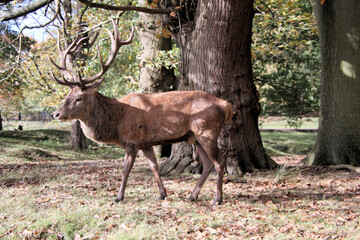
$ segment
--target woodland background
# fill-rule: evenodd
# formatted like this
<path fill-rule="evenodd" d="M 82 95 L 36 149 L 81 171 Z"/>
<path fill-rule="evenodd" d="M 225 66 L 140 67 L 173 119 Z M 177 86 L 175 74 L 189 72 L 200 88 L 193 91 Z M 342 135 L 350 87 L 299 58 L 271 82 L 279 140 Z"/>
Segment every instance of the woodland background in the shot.
<path fill-rule="evenodd" d="M 251 13 L 250 26 L 238 26 L 251 30 L 240 46 L 249 46 L 245 52 L 239 50 L 240 60 L 250 59 L 250 71 L 239 79 L 242 84 L 249 80 L 255 112 L 249 122 L 255 122 L 249 132 L 259 131 L 259 138 L 242 133 L 238 153 L 229 154 L 229 165 L 224 187 L 224 205 L 210 206 L 209 202 L 214 193 L 215 177 L 210 177 L 202 191 L 198 202 L 190 203 L 185 200 L 193 188 L 201 168 L 191 153 L 186 155 L 191 160 L 174 164 L 187 151 L 181 146 L 170 150 L 172 157 L 159 159 L 162 166 L 174 166 L 163 178 L 170 197 L 159 203 L 156 198 L 157 190 L 150 171 L 142 160 L 138 160 L 130 177 L 126 202 L 118 205 L 111 205 L 121 178 L 122 150 L 111 146 L 102 146 L 74 136 L 74 123 L 57 123 L 51 120 L 51 115 L 69 90 L 50 80 L 49 73 L 51 66 L 48 58 L 57 59 L 56 37 L 58 27 L 65 42 L 79 33 L 93 35 L 100 32 L 95 45 L 99 45 L 102 56 L 107 56 L 110 48 L 104 28 L 110 28 L 110 19 L 115 17 L 125 38 L 134 24 L 137 33 L 132 45 L 122 47 L 109 71 L 100 92 L 109 97 L 120 97 L 132 92 L 151 92 L 181 89 L 187 81 L 189 86 L 201 87 L 201 82 L 194 82 L 186 74 L 192 63 L 187 61 L 187 45 L 197 28 L 211 32 L 211 24 L 202 26 L 197 14 L 234 1 L 217 1 L 214 6 L 206 6 L 205 1 L 114 1 L 111 6 L 121 6 L 117 11 L 92 6 L 89 1 L 48 1 L 37 11 L 26 15 L 16 14 L 17 9 L 44 1 L 3 1 L 0 5 L 0 120 L 0 239 L 268 239 L 314 239 L 357 239 L 360 235 L 359 179 L 360 149 L 360 109 L 356 104 L 360 96 L 358 80 L 359 58 L 357 52 L 360 45 L 359 3 L 355 0 L 346 2 L 325 0 L 246 0 L 240 7 Z M 84 47 L 72 66 L 86 75 L 99 71 L 95 48 Z M 220 96 L 235 102 L 226 92 L 212 89 Z M 247 137 L 254 139 L 254 143 L 243 145 Z M 241 101 L 236 112 L 248 107 Z M 199 40 L 199 44 L 212 46 L 213 43 Z M 139 11 L 140 5 L 152 10 Z M 206 91 L 212 79 L 204 83 Z M 261 153 L 256 155 L 246 154 L 247 151 Z M 242 156 L 247 156 L 250 161 L 242 161 Z M 23 125 L 24 131 L 17 130 L 19 125 Z M 243 30 L 236 32 L 241 39 Z"/>

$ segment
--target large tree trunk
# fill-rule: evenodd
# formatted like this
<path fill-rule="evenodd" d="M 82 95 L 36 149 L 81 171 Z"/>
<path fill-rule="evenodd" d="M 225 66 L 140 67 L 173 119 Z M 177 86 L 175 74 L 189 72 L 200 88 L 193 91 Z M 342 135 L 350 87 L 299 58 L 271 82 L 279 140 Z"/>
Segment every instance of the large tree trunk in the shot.
<path fill-rule="evenodd" d="M 360 165 L 360 109 L 359 105 L 360 101 L 360 2 L 357 0 L 349 0 L 345 1 L 337 0 L 327 0 L 321 5 L 319 0 L 313 0 L 313 5 L 319 28 L 320 36 L 322 64 L 321 87 L 321 99 L 319 129 L 316 143 L 314 148 L 307 158 L 307 163 L 315 165 L 344 164 Z"/>
<path fill-rule="evenodd" d="M 258 117 L 260 112 L 259 97 L 253 81 L 251 61 L 251 48 L 252 20 L 254 15 L 253 0 L 218 0 L 210 1 L 202 0 L 197 2 L 196 6 L 194 2 L 188 1 L 188 7 L 192 3 L 194 20 L 190 24 L 182 25 L 177 40 L 182 52 L 182 77 L 179 90 L 200 90 L 209 92 L 232 103 L 235 113 L 232 124 L 227 124 L 220 138 L 219 144 L 227 162 L 227 170 L 229 174 L 239 175 L 243 172 L 248 172 L 257 169 L 269 169 L 275 167 L 276 163 L 267 156 L 263 147 L 258 127 Z M 186 153 L 182 147 L 177 147 L 177 152 L 173 151 L 169 162 L 179 159 L 178 155 Z M 170 172 L 174 170 L 162 166 L 163 173 Z M 188 16 L 192 16 L 190 7 L 187 11 Z M 178 166 L 173 163 L 164 163 L 169 165 Z"/>

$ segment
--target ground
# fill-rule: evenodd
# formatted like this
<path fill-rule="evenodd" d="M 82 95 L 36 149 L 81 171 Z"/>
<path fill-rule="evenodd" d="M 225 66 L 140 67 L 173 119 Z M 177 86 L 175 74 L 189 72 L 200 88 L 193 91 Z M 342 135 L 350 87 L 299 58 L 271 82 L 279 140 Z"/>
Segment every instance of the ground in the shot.
<path fill-rule="evenodd" d="M 144 159 L 138 159 L 130 176 L 125 202 L 113 205 L 121 177 L 121 160 L 91 161 L 46 161 L 23 164 L 0 164 L 0 238 L 9 239 L 183 239 L 275 239 L 309 239 L 360 239 L 360 174 L 345 169 L 339 170 L 332 167 L 279 167 L 276 171 L 258 172 L 244 175 L 241 179 L 226 178 L 224 186 L 224 205 L 211 206 L 210 203 L 215 194 L 215 176 L 211 176 L 200 194 L 198 202 L 188 202 L 186 199 L 195 185 L 198 175 L 164 176 L 164 183 L 169 195 L 163 202 L 158 200 L 158 189 Z M 279 162 L 297 161 L 302 157 L 294 156 L 274 157 Z"/>
<path fill-rule="evenodd" d="M 39 123 L 35 129 L 31 129 L 30 123 L 22 123 L 26 131 L 13 131 L 13 126 L 6 126 L 10 130 L 0 132 L 0 239 L 168 239 L 360 239 L 360 173 L 346 166 L 336 167 L 307 167 L 300 164 L 305 155 L 313 145 L 317 133 L 289 132 L 285 133 L 269 132 L 262 132 L 263 141 L 268 153 L 281 165 L 275 171 L 262 171 L 246 174 L 238 179 L 225 175 L 224 186 L 224 204 L 215 206 L 210 205 L 215 196 L 216 176 L 211 175 L 201 191 L 197 202 L 186 201 L 200 175 L 181 175 L 163 176 L 164 184 L 169 196 L 163 201 L 158 200 L 158 188 L 144 158 L 137 159 L 129 179 L 124 202 L 114 204 L 121 178 L 121 167 L 123 159 L 123 151 L 114 147 L 89 144 L 90 149 L 79 151 L 69 148 L 67 142 L 71 134 L 64 130 L 64 126 L 51 123 Z"/>

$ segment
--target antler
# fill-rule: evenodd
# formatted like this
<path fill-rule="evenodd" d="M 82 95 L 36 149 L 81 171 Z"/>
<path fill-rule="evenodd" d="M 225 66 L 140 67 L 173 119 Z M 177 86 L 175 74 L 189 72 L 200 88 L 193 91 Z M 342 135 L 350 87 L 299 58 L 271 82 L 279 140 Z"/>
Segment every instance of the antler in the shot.
<path fill-rule="evenodd" d="M 111 51 L 108 60 L 104 63 L 101 56 L 100 51 L 98 46 L 97 49 L 101 66 L 101 71 L 92 77 L 88 77 L 83 79 L 79 71 L 76 72 L 76 75 L 72 72 L 67 69 L 66 64 L 66 58 L 69 53 L 72 54 L 76 51 L 82 42 L 89 37 L 84 37 L 80 39 L 78 35 L 73 42 L 69 45 L 67 49 L 63 50 L 61 49 L 60 38 L 60 32 L 58 35 L 58 47 L 60 54 L 60 66 L 55 63 L 51 58 L 49 58 L 52 63 L 61 71 L 62 76 L 62 80 L 57 79 L 51 71 L 51 75 L 53 79 L 57 82 L 62 85 L 71 86 L 78 86 L 82 88 L 91 83 L 102 77 L 107 70 L 108 70 L 116 55 L 120 47 L 131 43 L 134 35 L 134 26 L 132 26 L 132 30 L 128 39 L 124 41 L 120 40 L 120 35 L 118 27 L 113 19 L 112 22 L 114 29 L 114 36 L 110 30 L 106 29 L 109 35 L 111 42 Z"/>

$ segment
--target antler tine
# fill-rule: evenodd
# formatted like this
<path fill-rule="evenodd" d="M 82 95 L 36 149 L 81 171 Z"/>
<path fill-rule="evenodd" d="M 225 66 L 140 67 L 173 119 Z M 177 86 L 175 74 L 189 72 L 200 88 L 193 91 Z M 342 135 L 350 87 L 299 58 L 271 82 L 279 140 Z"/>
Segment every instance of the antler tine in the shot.
<path fill-rule="evenodd" d="M 132 40 L 134 36 L 135 28 L 132 24 L 132 28 L 129 38 L 126 40 L 121 42 L 123 46 L 124 45 L 127 45 L 133 42 L 132 41 Z"/>
<path fill-rule="evenodd" d="M 135 32 L 134 26 L 132 26 L 132 30 L 130 34 L 130 37 L 125 41 L 121 41 L 119 32 L 118 27 L 114 20 L 112 18 L 112 22 L 114 29 L 114 34 L 112 34 L 110 30 L 106 29 L 109 35 L 111 43 L 111 50 L 110 55 L 105 64 L 103 61 L 98 47 L 98 51 L 101 68 L 101 71 L 95 75 L 91 77 L 88 77 L 82 80 L 82 82 L 88 84 L 98 79 L 99 78 L 108 70 L 118 51 L 121 46 L 124 45 L 130 44 L 134 35 L 134 30 Z"/>
<path fill-rule="evenodd" d="M 77 85 L 74 81 L 74 79 L 72 75 L 71 75 L 69 71 L 59 66 L 49 57 L 48 57 L 52 64 L 61 71 L 63 78 L 63 82 L 56 78 L 51 70 L 51 75 L 53 79 L 54 80 L 62 85 L 69 85 L 67 86 Z M 66 74 L 70 81 L 66 80 L 64 76 Z M 67 72 L 68 74 L 64 73 Z"/>
<path fill-rule="evenodd" d="M 67 55 L 74 47 L 75 46 L 77 48 L 76 44 L 78 37 L 77 35 L 76 39 L 64 50 L 62 49 L 61 44 L 60 36 L 60 32 L 58 29 L 58 33 L 57 46 L 59 51 L 60 57 L 60 61 L 59 65 L 57 64 L 49 57 L 49 59 L 54 66 L 60 70 L 62 77 L 62 81 L 56 78 L 52 72 L 51 70 L 51 74 L 52 78 L 57 82 L 62 85 L 70 86 L 79 85 L 79 83 L 76 83 L 72 74 L 66 67 L 66 59 Z M 70 80 L 66 80 L 64 76 L 65 76 Z"/>
<path fill-rule="evenodd" d="M 58 29 L 58 35 L 57 44 L 60 56 L 60 61 L 59 65 L 57 64 L 49 57 L 49 59 L 54 66 L 60 70 L 62 76 L 62 80 L 56 78 L 52 72 L 51 73 L 52 78 L 57 82 L 62 85 L 69 86 L 76 86 L 83 87 L 85 86 L 81 80 L 81 77 L 79 72 L 77 72 L 75 79 L 73 73 L 69 70 L 67 69 L 66 64 L 66 58 L 69 53 L 72 54 L 76 51 L 83 41 L 90 37 L 88 36 L 84 37 L 80 39 L 79 40 L 79 35 L 77 35 L 72 43 L 64 50 L 62 49 L 61 44 L 60 36 L 60 32 Z M 65 79 L 68 78 L 68 80 Z"/>
<path fill-rule="evenodd" d="M 72 54 L 78 49 L 82 42 L 90 37 L 91 36 L 86 36 L 81 38 L 81 39 L 78 40 L 79 36 L 76 36 L 75 40 L 73 42 L 68 48 L 68 50 L 69 48 L 68 53 Z"/>
<path fill-rule="evenodd" d="M 61 85 L 68 86 L 77 86 L 82 87 L 82 85 L 78 82 L 71 82 L 65 79 L 63 75 L 62 79 L 63 77 L 63 81 L 62 81 L 57 78 L 56 78 L 51 69 L 50 68 L 50 72 L 52 79 Z M 52 61 L 51 58 L 50 60 Z"/>

